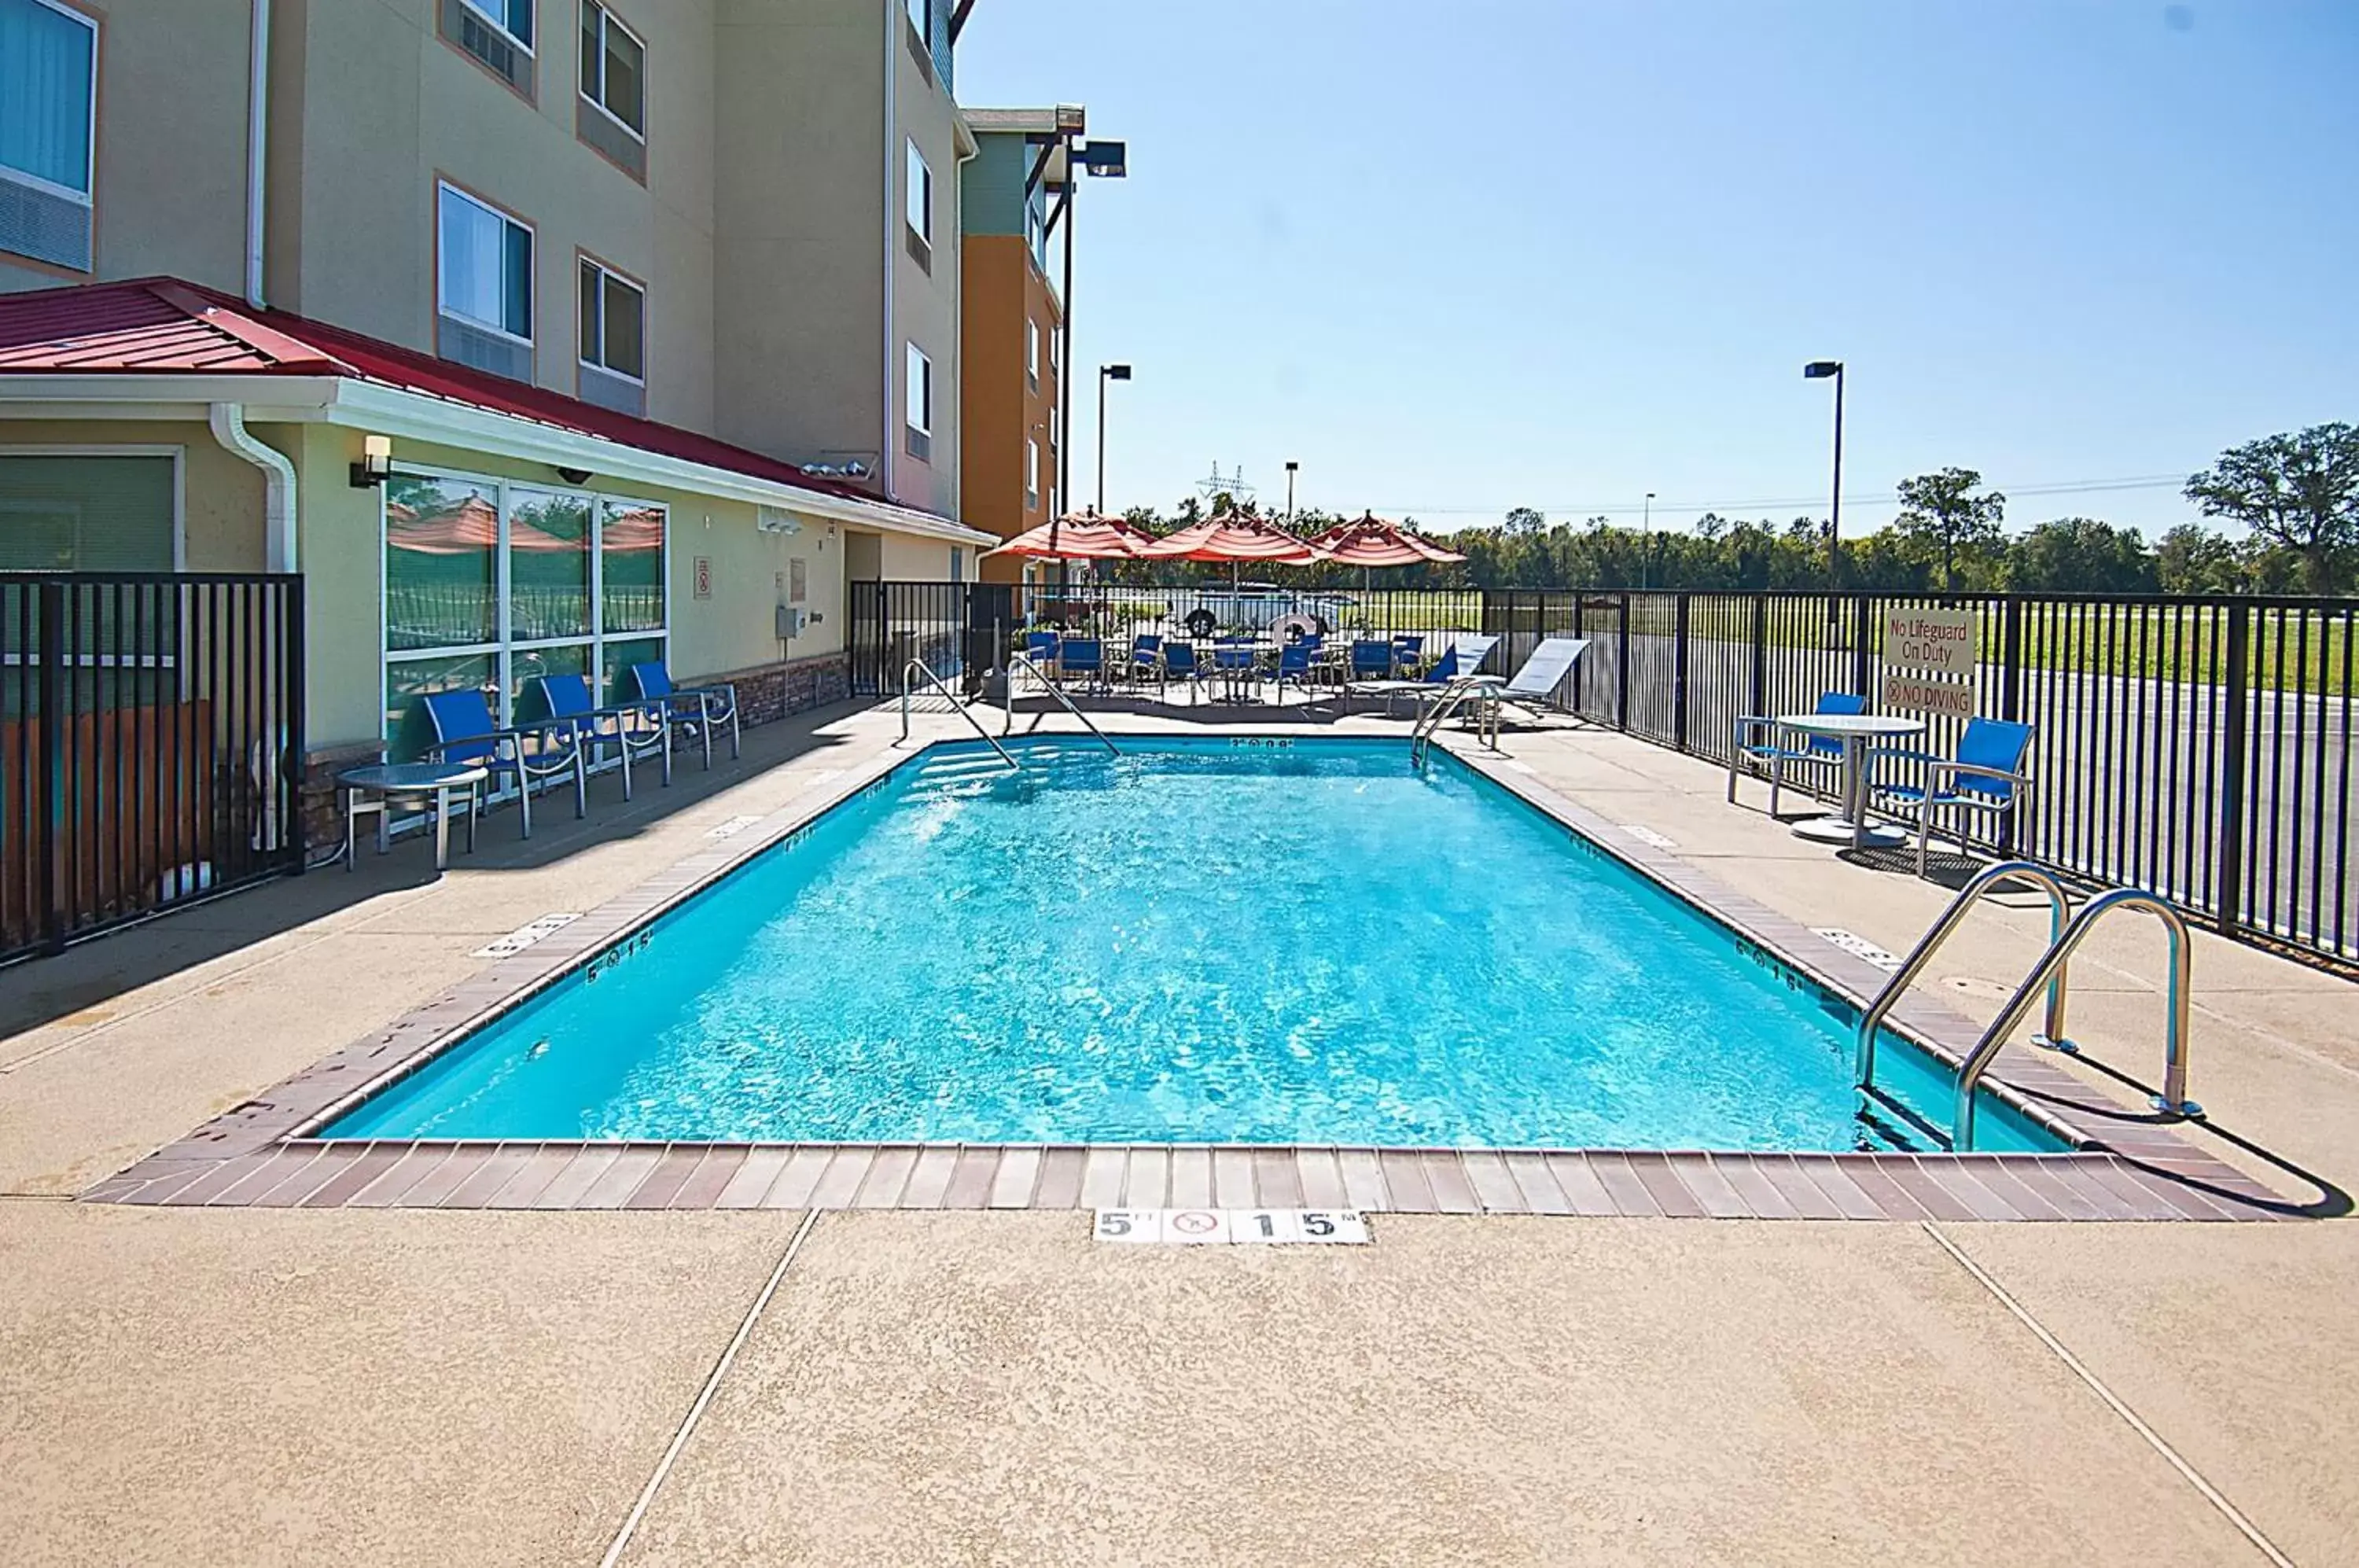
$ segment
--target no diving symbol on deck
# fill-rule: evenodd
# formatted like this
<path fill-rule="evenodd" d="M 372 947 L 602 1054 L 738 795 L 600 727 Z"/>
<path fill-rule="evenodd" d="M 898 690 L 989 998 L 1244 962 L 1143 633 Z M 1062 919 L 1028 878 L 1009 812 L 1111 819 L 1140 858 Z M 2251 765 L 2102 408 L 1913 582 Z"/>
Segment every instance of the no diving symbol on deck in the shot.
<path fill-rule="evenodd" d="M 1186 1235 L 1201 1236 L 1212 1234 L 1220 1227 L 1217 1215 L 1201 1211 L 1180 1211 L 1171 1214 L 1167 1222 L 1169 1228 Z"/>

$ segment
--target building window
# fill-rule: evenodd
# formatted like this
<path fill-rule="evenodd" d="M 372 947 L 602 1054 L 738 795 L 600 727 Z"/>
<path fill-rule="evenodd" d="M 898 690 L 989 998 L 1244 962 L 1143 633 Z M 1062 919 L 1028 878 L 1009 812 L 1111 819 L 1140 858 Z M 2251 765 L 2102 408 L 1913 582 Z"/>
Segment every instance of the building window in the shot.
<path fill-rule="evenodd" d="M 81 271 L 92 270 L 92 223 L 98 29 L 95 22 L 53 0 L 0 0 L 0 249 Z"/>
<path fill-rule="evenodd" d="M 1037 322 L 1027 317 L 1026 323 L 1026 352 L 1027 382 L 1031 390 L 1038 391 L 1040 376 L 1040 333 Z"/>
<path fill-rule="evenodd" d="M 581 378 L 582 396 L 590 401 L 632 414 L 645 413 L 645 289 L 635 282 L 584 256 L 579 266 L 579 359 L 584 372 Z"/>
<path fill-rule="evenodd" d="M 908 21 L 905 38 L 908 52 L 929 86 L 933 83 L 935 72 L 932 50 L 931 0 L 905 0 L 905 12 Z"/>
<path fill-rule="evenodd" d="M 913 343 L 907 346 L 906 412 L 905 448 L 909 454 L 923 460 L 930 459 L 931 413 L 933 408 L 931 362 Z"/>
<path fill-rule="evenodd" d="M 1060 375 L 1061 368 L 1057 331 L 1052 327 L 1044 332 L 1048 343 L 1048 356 L 1051 375 Z"/>
<path fill-rule="evenodd" d="M 530 379 L 533 331 L 533 232 L 528 226 L 446 182 L 439 185 L 438 299 L 442 326 L 441 351 L 445 357 L 517 379 Z"/>
<path fill-rule="evenodd" d="M 1037 205 L 1027 204 L 1027 247 L 1036 266 L 1045 278 L 1048 270 L 1046 225 L 1044 217 Z"/>
<path fill-rule="evenodd" d="M 602 701 L 617 695 L 628 664 L 667 659 L 666 509 L 655 504 L 459 475 L 397 474 L 383 488 L 385 528 L 384 685 L 386 739 L 397 757 L 414 757 L 430 736 L 418 710 L 420 696 L 451 690 L 482 689 L 498 722 L 511 723 L 536 713 L 535 676 L 586 674 Z"/>
<path fill-rule="evenodd" d="M 1026 444 L 1024 506 L 1027 511 L 1037 508 L 1039 503 L 1040 448 L 1037 441 L 1027 436 Z"/>
<path fill-rule="evenodd" d="M 636 137 L 645 137 L 645 48 L 641 40 L 594 0 L 582 0 L 581 94 L 600 108 Z"/>
<path fill-rule="evenodd" d="M 528 52 L 533 49 L 536 0 L 457 0 L 461 5 L 496 29 L 512 43 Z"/>
<path fill-rule="evenodd" d="M 913 139 L 907 143 L 905 203 L 907 247 L 913 260 L 930 274 L 933 232 L 932 228 L 933 186 L 930 169 Z"/>
<path fill-rule="evenodd" d="M 172 572 L 179 569 L 180 498 L 179 457 L 168 452 L 47 452 L 0 447 L 0 572 Z"/>

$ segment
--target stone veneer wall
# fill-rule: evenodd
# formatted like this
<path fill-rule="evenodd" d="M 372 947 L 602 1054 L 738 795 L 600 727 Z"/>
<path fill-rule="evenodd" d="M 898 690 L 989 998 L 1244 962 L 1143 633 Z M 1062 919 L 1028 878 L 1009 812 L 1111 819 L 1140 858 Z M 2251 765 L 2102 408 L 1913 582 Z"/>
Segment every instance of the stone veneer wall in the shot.
<path fill-rule="evenodd" d="M 736 688 L 743 725 L 753 726 L 849 699 L 849 653 L 841 651 L 692 678 L 687 684 L 731 684 Z M 312 750 L 307 758 L 303 804 L 307 844 L 314 855 L 330 845 L 341 845 L 343 826 L 333 775 L 342 768 L 378 761 L 381 752 L 375 745 L 360 743 Z"/>

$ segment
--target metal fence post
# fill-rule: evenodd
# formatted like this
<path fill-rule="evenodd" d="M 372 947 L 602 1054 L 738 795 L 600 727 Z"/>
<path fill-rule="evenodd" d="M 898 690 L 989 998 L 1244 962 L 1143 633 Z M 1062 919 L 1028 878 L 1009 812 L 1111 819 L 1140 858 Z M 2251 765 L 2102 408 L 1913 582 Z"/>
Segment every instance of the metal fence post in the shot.
<path fill-rule="evenodd" d="M 1747 713 L 1757 715 L 1767 712 L 1767 615 L 1769 596 L 1765 593 L 1754 594 L 1752 624 L 1753 656 Z"/>
<path fill-rule="evenodd" d="M 2230 601 L 2220 607 L 2226 619 L 2223 730 L 2218 822 L 2216 899 L 2219 929 L 2223 935 L 2236 937 L 2242 925 L 2242 894 L 2248 713 L 2251 611 L 2247 604 Z"/>
<path fill-rule="evenodd" d="M 1615 716 L 1616 728 L 1627 732 L 1632 636 L 1631 632 L 1632 595 L 1625 591 L 1619 594 L 1620 612 L 1618 637 L 1617 681 Z"/>
<path fill-rule="evenodd" d="M 287 781 L 288 818 L 292 825 L 288 836 L 293 870 L 299 874 L 307 869 L 308 847 L 305 800 L 307 770 L 306 700 L 307 694 L 304 578 L 294 575 L 282 584 L 287 628 L 283 701 L 288 718 L 286 757 L 281 772 Z"/>
<path fill-rule="evenodd" d="M 1870 596 L 1863 593 L 1854 599 L 1854 691 L 1863 695 L 1870 695 L 1870 631 L 1872 621 L 1872 607 Z"/>
<path fill-rule="evenodd" d="M 1683 753 L 1688 749 L 1688 709 L 1690 662 L 1690 594 L 1682 591 L 1675 598 L 1673 707 L 1673 746 Z"/>
<path fill-rule="evenodd" d="M 63 951 L 67 931 L 62 837 L 65 800 L 64 749 L 68 727 L 65 651 L 62 646 L 66 610 L 66 586 L 52 580 L 40 584 L 38 623 L 35 643 L 40 673 L 39 724 L 40 761 L 36 830 L 42 898 L 41 925 L 44 942 L 51 953 Z"/>

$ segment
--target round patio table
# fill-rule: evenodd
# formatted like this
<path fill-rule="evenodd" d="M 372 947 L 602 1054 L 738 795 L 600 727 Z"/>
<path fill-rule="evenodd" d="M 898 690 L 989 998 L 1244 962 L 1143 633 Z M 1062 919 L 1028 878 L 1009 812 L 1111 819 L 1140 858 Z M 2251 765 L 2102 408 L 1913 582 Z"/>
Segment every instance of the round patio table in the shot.
<path fill-rule="evenodd" d="M 1843 811 L 1839 816 L 1810 818 L 1796 823 L 1791 831 L 1798 836 L 1823 843 L 1848 843 L 1854 851 L 1871 847 L 1891 847 L 1906 843 L 1908 835 L 1897 829 L 1866 821 L 1864 782 L 1864 757 L 1866 742 L 1922 735 L 1928 727 L 1923 721 L 1893 715 L 1798 713 L 1778 716 L 1776 723 L 1782 728 L 1841 742 L 1843 753 Z"/>
<path fill-rule="evenodd" d="M 489 778 L 484 767 L 461 763 L 410 763 L 366 766 L 342 770 L 335 778 L 344 795 L 345 855 L 348 871 L 355 867 L 355 822 L 361 814 L 375 814 L 378 854 L 387 852 L 388 805 L 395 797 L 431 798 L 435 829 L 435 866 L 438 874 L 447 868 L 449 816 L 452 791 L 464 791 L 469 852 L 473 853 L 479 787 Z"/>

